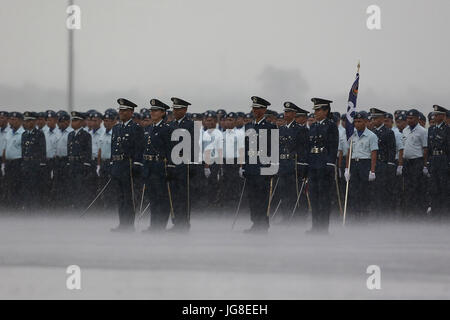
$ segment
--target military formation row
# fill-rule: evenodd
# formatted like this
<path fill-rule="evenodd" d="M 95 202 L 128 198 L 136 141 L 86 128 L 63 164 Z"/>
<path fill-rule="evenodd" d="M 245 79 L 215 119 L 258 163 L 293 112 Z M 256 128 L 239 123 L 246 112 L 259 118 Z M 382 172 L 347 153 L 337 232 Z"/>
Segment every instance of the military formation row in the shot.
<path fill-rule="evenodd" d="M 173 109 L 156 98 L 150 101 L 151 107 L 137 114 L 135 104 L 125 99 L 118 99 L 119 109 L 107 109 L 103 114 L 95 110 L 68 113 L 64 111 L 28 112 L 0 112 L 1 188 L 1 203 L 11 209 L 28 211 L 71 208 L 83 212 L 95 198 L 94 208 L 118 208 L 120 224 L 114 231 L 133 231 L 136 215 L 150 213 L 150 232 L 165 230 L 170 217 L 174 225 L 171 230 L 185 232 L 189 230 L 191 208 L 200 211 L 216 211 L 221 208 L 232 213 L 244 203 L 249 207 L 253 225 L 247 232 L 267 232 L 272 217 L 288 224 L 295 214 L 302 215 L 312 211 L 312 232 L 327 233 L 331 209 L 348 212 L 348 220 L 363 221 L 371 215 L 391 216 L 399 212 L 407 216 L 420 216 L 427 213 L 437 217 L 445 216 L 449 209 L 450 135 L 448 110 L 436 104 L 428 116 L 429 126 L 426 130 L 426 117 L 417 110 L 398 110 L 393 115 L 376 108 L 355 113 L 351 122 L 343 115 L 331 111 L 331 100 L 313 98 L 313 114 L 289 102 L 284 103 L 282 114 L 269 110 L 270 103 L 261 97 L 252 97 L 251 113 L 217 111 L 209 110 L 203 113 L 188 113 L 189 102 L 172 97 Z M 268 153 L 278 147 L 277 174 L 263 174 L 263 169 L 271 165 L 261 161 L 258 151 L 256 163 L 249 160 L 254 150 L 262 150 L 261 139 L 249 139 L 245 132 L 251 129 L 258 134 L 264 129 L 268 131 L 267 141 Z M 172 141 L 173 132 L 181 130 L 198 137 L 198 149 L 194 148 L 195 139 L 191 139 L 191 149 L 176 149 L 179 141 Z M 185 163 L 175 163 L 171 157 L 175 149 L 181 158 L 189 151 Z M 271 132 L 277 128 L 279 136 L 278 146 L 272 145 Z M 194 135 L 195 121 L 199 121 L 200 134 Z M 199 157 L 194 156 L 192 150 L 201 150 Z M 347 125 L 352 127 L 350 134 L 345 133 Z M 347 187 L 349 197 L 345 199 Z"/>

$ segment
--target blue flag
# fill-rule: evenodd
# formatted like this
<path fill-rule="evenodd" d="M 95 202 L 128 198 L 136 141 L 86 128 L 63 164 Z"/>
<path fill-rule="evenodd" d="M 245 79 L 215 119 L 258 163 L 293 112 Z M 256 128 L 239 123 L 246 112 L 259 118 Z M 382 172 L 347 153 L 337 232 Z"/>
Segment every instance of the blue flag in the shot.
<path fill-rule="evenodd" d="M 356 112 L 357 99 L 359 86 L 359 73 L 356 73 L 356 78 L 353 84 L 349 94 L 348 104 L 346 116 L 347 119 L 346 124 L 346 133 L 347 139 L 350 139 L 354 132 L 354 125 L 353 123 Z"/>

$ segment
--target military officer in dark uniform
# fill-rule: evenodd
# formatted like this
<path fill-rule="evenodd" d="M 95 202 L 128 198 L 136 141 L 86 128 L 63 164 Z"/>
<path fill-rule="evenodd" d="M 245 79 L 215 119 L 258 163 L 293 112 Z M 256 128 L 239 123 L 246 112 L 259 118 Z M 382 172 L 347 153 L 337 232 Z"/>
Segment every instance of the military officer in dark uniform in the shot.
<path fill-rule="evenodd" d="M 170 185 L 173 210 L 173 219 L 174 227 L 169 231 L 178 232 L 188 232 L 190 228 L 190 213 L 191 209 L 190 196 L 190 190 L 189 186 L 193 171 L 190 164 L 194 162 L 194 157 L 199 157 L 195 155 L 194 144 L 194 122 L 186 117 L 188 107 L 191 103 L 175 97 L 171 99 L 173 103 L 173 113 L 174 119 L 170 124 L 170 134 L 171 140 L 175 138 L 173 133 L 181 129 L 180 133 L 188 134 L 191 142 L 186 144 L 186 148 L 178 151 L 173 148 L 178 148 L 179 141 L 171 141 L 171 149 L 168 167 L 167 169 Z M 182 159 L 181 163 L 175 162 L 172 156 L 172 152 L 178 152 L 178 156 Z M 190 151 L 185 149 L 190 147 Z M 184 138 L 180 138 L 182 141 Z"/>
<path fill-rule="evenodd" d="M 169 198 L 166 176 L 166 170 L 167 160 L 170 156 L 170 146 L 169 125 L 163 121 L 166 111 L 170 107 L 156 98 L 150 101 L 151 106 L 150 111 L 151 112 L 152 124 L 145 129 L 144 136 L 145 146 L 143 158 L 144 168 L 143 175 L 146 191 L 150 197 L 150 227 L 144 232 L 156 232 L 165 230 L 171 210 L 171 206 Z"/>
<path fill-rule="evenodd" d="M 278 188 L 280 188 L 277 192 L 280 196 L 280 208 L 283 220 L 287 223 L 296 204 L 296 200 L 300 192 L 303 180 L 306 178 L 307 168 L 308 129 L 304 126 L 302 126 L 296 122 L 296 114 L 300 114 L 302 110 L 292 102 L 284 102 L 284 118 L 287 123 L 279 128 L 279 151 L 280 165 L 278 173 L 279 177 L 279 184 Z M 302 193 L 306 190 L 303 188 Z"/>
<path fill-rule="evenodd" d="M 315 121 L 310 125 L 308 149 L 308 171 L 309 191 L 312 209 L 312 227 L 309 233 L 328 233 L 331 201 L 330 193 L 335 181 L 335 174 L 336 158 L 339 141 L 339 135 L 337 126 L 331 119 L 331 109 L 330 105 L 333 101 L 317 98 L 313 98 L 314 107 L 315 113 L 314 112 Z"/>
<path fill-rule="evenodd" d="M 58 129 L 57 129 L 58 138 L 56 142 L 56 155 L 54 163 L 54 179 L 52 195 L 57 207 L 66 207 L 69 205 L 70 193 L 69 173 L 68 158 L 68 136 L 73 129 L 70 126 L 70 115 L 65 111 L 57 111 L 58 123 Z"/>
<path fill-rule="evenodd" d="M 253 224 L 250 229 L 243 231 L 246 233 L 267 233 L 269 226 L 270 200 L 273 184 L 273 176 L 264 173 L 262 169 L 270 166 L 270 164 L 262 164 L 260 156 L 261 148 L 259 138 L 260 130 L 267 130 L 267 155 L 271 155 L 271 129 L 277 129 L 275 125 L 266 121 L 265 116 L 266 111 L 270 103 L 264 99 L 253 95 L 252 100 L 252 112 L 255 120 L 245 125 L 245 132 L 252 129 L 256 132 L 256 137 L 245 136 L 245 163 L 240 169 L 240 176 L 246 178 L 246 191 L 248 196 L 250 209 L 250 217 Z"/>
<path fill-rule="evenodd" d="M 88 199 L 92 196 L 86 188 L 85 184 L 86 180 L 86 176 L 89 176 L 92 169 L 91 156 L 92 158 L 92 144 L 91 135 L 83 129 L 82 125 L 86 118 L 86 114 L 81 112 L 75 111 L 71 112 L 72 122 L 72 127 L 73 131 L 70 132 L 67 139 L 68 167 L 69 176 L 72 182 L 71 191 L 71 207 L 79 209 L 86 207 Z"/>
<path fill-rule="evenodd" d="M 24 202 L 24 209 L 27 210 L 38 207 L 40 191 L 42 186 L 40 177 L 41 169 L 45 166 L 46 156 L 46 143 L 44 133 L 36 127 L 36 123 L 38 115 L 36 112 L 25 112 L 23 125 L 25 130 L 22 135 L 22 175 L 24 178 L 23 189 L 22 194 Z"/>
<path fill-rule="evenodd" d="M 102 189 L 111 179 L 111 169 L 112 165 L 111 160 L 111 149 L 112 131 L 113 127 L 117 124 L 119 115 L 115 109 L 109 109 L 105 111 L 103 117 L 103 121 L 105 130 L 99 140 L 99 158 L 101 159 L 100 163 L 99 178 L 99 184 Z M 117 208 L 117 185 L 111 181 L 104 193 L 103 191 L 102 197 L 103 207 L 107 209 Z"/>
<path fill-rule="evenodd" d="M 308 112 L 309 114 L 309 112 L 303 109 L 299 108 L 298 113 L 297 111 L 296 117 L 295 119 L 298 124 L 303 127 L 307 128 Z"/>
<path fill-rule="evenodd" d="M 92 196 L 86 188 L 86 176 L 89 176 L 92 170 L 92 165 L 91 161 L 92 153 L 92 136 L 83 128 L 83 124 L 86 119 L 86 114 L 82 112 L 74 111 L 71 112 L 72 122 L 72 130 L 67 137 L 67 164 L 69 177 L 72 183 L 71 186 L 71 201 L 70 205 L 72 208 L 81 209 L 86 207 L 88 199 Z"/>
<path fill-rule="evenodd" d="M 118 197 L 119 207 L 119 226 L 110 230 L 114 232 L 134 232 L 135 210 L 136 207 L 134 195 L 135 193 L 133 180 L 141 176 L 143 165 L 142 161 L 144 146 L 144 133 L 142 127 L 132 120 L 133 112 L 137 105 L 126 99 L 118 98 L 120 123 L 113 127 L 111 142 L 111 159 L 112 163 L 111 170 L 111 176 L 119 191 Z"/>
<path fill-rule="evenodd" d="M 450 195 L 449 191 L 450 171 L 450 127 L 446 125 L 445 120 L 447 109 L 438 105 L 434 105 L 435 124 L 428 129 L 428 140 L 429 162 L 429 167 L 431 175 L 431 209 L 432 215 L 440 218 L 449 217 L 449 203 Z"/>
<path fill-rule="evenodd" d="M 388 187 L 395 183 L 396 169 L 395 159 L 396 155 L 396 144 L 395 135 L 393 131 L 385 126 L 384 123 L 386 112 L 375 108 L 371 108 L 370 111 L 373 121 L 374 127 L 372 131 L 377 135 L 378 141 L 378 148 L 376 166 L 376 179 L 374 182 L 374 204 L 372 207 L 377 208 L 375 214 L 379 216 L 389 214 L 389 212 L 393 206 L 393 194 Z"/>

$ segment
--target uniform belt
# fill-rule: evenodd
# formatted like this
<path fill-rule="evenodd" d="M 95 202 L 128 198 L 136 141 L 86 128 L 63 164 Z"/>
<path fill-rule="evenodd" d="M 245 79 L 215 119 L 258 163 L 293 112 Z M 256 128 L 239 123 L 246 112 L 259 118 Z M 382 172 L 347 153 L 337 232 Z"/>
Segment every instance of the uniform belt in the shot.
<path fill-rule="evenodd" d="M 68 156 L 68 160 L 71 161 L 80 161 L 81 159 L 81 157 L 77 156 Z"/>
<path fill-rule="evenodd" d="M 284 160 L 295 159 L 295 155 L 289 154 L 280 154 L 279 158 L 280 160 Z"/>
<path fill-rule="evenodd" d="M 405 162 L 411 162 L 409 163 L 416 162 L 423 162 L 423 157 L 418 157 L 420 158 L 408 159 L 404 159 Z"/>
<path fill-rule="evenodd" d="M 26 161 L 41 160 L 35 157 L 23 157 L 23 160 Z"/>
<path fill-rule="evenodd" d="M 248 151 L 248 156 L 250 157 L 259 156 L 260 154 L 260 152 L 258 151 Z"/>
<path fill-rule="evenodd" d="M 356 159 L 352 159 L 352 161 L 358 162 L 363 161 L 367 161 L 372 159 L 368 159 L 354 158 Z"/>
<path fill-rule="evenodd" d="M 432 153 L 433 157 L 434 156 L 444 155 L 444 151 L 442 150 L 434 150 Z"/>
<path fill-rule="evenodd" d="M 143 155 L 143 159 L 149 161 L 162 161 L 165 159 L 159 155 Z"/>
<path fill-rule="evenodd" d="M 113 161 L 120 161 L 125 160 L 125 156 L 123 155 L 113 155 L 112 158 Z"/>
<path fill-rule="evenodd" d="M 317 154 L 322 153 L 326 151 L 326 148 L 322 147 L 318 148 L 320 147 L 313 147 L 310 151 L 310 153 L 315 154 Z"/>

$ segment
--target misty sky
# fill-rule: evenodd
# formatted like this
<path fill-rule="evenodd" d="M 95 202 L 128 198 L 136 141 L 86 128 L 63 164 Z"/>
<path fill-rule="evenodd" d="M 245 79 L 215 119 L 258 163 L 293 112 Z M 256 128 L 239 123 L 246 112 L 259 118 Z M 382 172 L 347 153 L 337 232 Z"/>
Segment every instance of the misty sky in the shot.
<path fill-rule="evenodd" d="M 433 103 L 450 107 L 450 43 L 448 39 L 450 28 L 450 1 L 446 0 L 369 0 L 145 0 L 74 0 L 82 9 L 82 29 L 75 32 L 75 109 L 84 110 L 95 108 L 101 110 L 116 106 L 117 97 L 126 97 L 147 108 L 151 98 L 159 98 L 167 103 L 173 95 L 192 102 L 192 113 L 219 107 L 232 111 L 249 111 L 250 96 L 259 95 L 272 102 L 273 110 L 282 111 L 281 103 L 290 100 L 302 107 L 311 107 L 310 98 L 315 96 L 335 100 L 334 109 L 342 112 L 346 109 L 348 93 L 355 76 L 357 61 L 361 59 L 361 78 L 358 108 L 378 107 L 387 110 L 415 107 L 425 112 L 431 111 Z M 67 57 L 66 0 L 1 0 L 0 35 L 2 42 L 0 53 L 0 109 L 24 110 L 66 109 Z M 381 7 L 382 31 L 369 31 L 366 26 L 366 8 L 374 3 Z"/>

